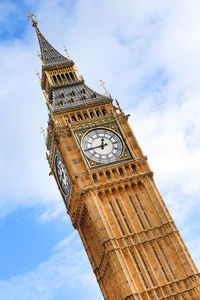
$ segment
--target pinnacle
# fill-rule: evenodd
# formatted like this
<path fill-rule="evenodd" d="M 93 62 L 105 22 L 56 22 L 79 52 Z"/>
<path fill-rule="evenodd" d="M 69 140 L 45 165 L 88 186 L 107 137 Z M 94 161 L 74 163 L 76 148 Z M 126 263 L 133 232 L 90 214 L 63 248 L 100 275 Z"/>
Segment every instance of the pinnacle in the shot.
<path fill-rule="evenodd" d="M 47 67 L 59 65 L 65 65 L 70 63 L 71 61 L 62 55 L 47 41 L 39 30 L 37 26 L 35 26 L 35 28 L 37 35 L 40 47 L 41 53 L 41 58 L 43 65 L 43 67 Z"/>
<path fill-rule="evenodd" d="M 44 37 L 37 26 L 38 24 L 36 20 L 36 16 L 32 14 L 31 13 L 29 9 L 28 10 L 29 15 L 28 17 L 28 21 L 30 18 L 32 22 L 32 26 L 35 28 L 39 43 L 40 47 L 42 64 L 43 64 L 43 68 L 52 67 L 62 65 L 67 65 L 70 63 L 74 64 L 73 63 L 73 62 L 59 53 Z"/>

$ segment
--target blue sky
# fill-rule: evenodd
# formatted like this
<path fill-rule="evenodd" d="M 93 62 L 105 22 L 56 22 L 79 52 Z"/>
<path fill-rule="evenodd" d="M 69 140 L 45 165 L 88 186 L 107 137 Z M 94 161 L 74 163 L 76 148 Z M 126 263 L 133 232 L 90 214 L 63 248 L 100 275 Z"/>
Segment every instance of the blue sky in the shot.
<path fill-rule="evenodd" d="M 40 29 L 51 44 L 64 55 L 63 46 L 67 47 L 80 72 L 89 86 L 103 94 L 98 80 L 103 79 L 112 96 L 120 101 L 122 108 L 131 115 L 130 122 L 155 174 L 155 180 L 164 199 L 198 267 L 200 267 L 200 239 L 199 234 L 200 220 L 199 216 L 200 174 L 200 88 L 200 5 L 198 0 L 162 0 L 127 1 L 111 0 L 78 0 L 74 1 L 44 0 L 6 1 L 0 0 L 0 67 L 1 138 L 0 159 L 1 165 L 0 180 L 0 295 L 3 300 L 22 300 L 103 299 L 78 236 L 72 226 L 53 178 L 48 176 L 49 168 L 45 156 L 46 151 L 40 127 L 46 128 L 48 116 L 44 98 L 36 74 L 36 69 L 40 71 L 41 67 L 37 52 L 39 48 L 34 30 L 28 22 L 26 9 L 30 8 L 37 17 Z"/>

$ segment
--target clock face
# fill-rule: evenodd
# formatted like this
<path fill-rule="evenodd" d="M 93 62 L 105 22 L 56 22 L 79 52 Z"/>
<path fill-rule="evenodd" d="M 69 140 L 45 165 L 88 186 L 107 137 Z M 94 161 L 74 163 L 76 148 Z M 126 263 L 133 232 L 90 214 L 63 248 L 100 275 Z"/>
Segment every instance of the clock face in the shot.
<path fill-rule="evenodd" d="M 63 193 L 68 196 L 69 194 L 69 178 L 68 173 L 66 169 L 60 156 L 58 155 L 57 154 L 55 162 L 56 164 L 56 169 L 58 180 L 62 189 Z"/>
<path fill-rule="evenodd" d="M 88 132 L 83 138 L 82 143 L 82 148 L 84 152 L 85 155 L 91 159 L 96 162 L 103 163 L 109 163 L 113 161 L 114 161 L 120 157 L 123 151 L 123 143 L 121 139 L 118 134 L 108 129 L 101 128 L 97 128 Z"/>

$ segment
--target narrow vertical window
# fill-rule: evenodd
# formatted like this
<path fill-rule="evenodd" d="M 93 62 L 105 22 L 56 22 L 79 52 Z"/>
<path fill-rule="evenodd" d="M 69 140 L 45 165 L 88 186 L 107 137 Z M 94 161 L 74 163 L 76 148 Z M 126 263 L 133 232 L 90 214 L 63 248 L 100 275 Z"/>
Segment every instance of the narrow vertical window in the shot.
<path fill-rule="evenodd" d="M 108 179 L 112 178 L 110 176 L 110 174 L 107 170 L 106 173 L 105 172 L 107 179 Z"/>
<path fill-rule="evenodd" d="M 98 182 L 97 177 L 94 173 L 92 176 L 94 182 Z"/>
<path fill-rule="evenodd" d="M 145 280 L 141 270 L 134 255 L 133 256 L 134 260 L 140 274 L 140 276 L 141 276 L 146 287 L 147 289 L 148 287 L 148 286 Z"/>
<path fill-rule="evenodd" d="M 131 197 L 132 196 L 129 196 L 130 202 L 131 200 L 132 206 L 133 206 L 139 220 L 144 230 L 145 230 L 145 227 L 143 223 L 137 210 Z"/>
<path fill-rule="evenodd" d="M 128 229 L 131 234 L 132 232 L 129 226 L 125 216 L 118 201 L 117 199 L 116 201 L 118 206 L 123 217 Z"/>
<path fill-rule="evenodd" d="M 174 274 L 173 270 L 172 270 L 170 265 L 164 252 L 161 246 L 160 245 L 160 249 L 162 253 L 169 268 L 175 280 L 176 280 L 176 278 Z"/>
<path fill-rule="evenodd" d="M 75 79 L 73 74 L 74 73 L 70 72 L 70 76 L 73 81 Z"/>
<path fill-rule="evenodd" d="M 79 114 L 78 113 L 78 118 L 79 120 L 83 120 L 81 115 Z"/>
<path fill-rule="evenodd" d="M 133 173 L 136 173 L 136 169 L 135 165 L 131 165 L 131 166 Z"/>
<path fill-rule="evenodd" d="M 146 270 L 150 278 L 153 285 L 154 286 L 155 286 L 154 282 L 149 271 L 147 266 L 142 255 L 140 251 L 139 252 L 140 256 L 142 260 Z"/>
<path fill-rule="evenodd" d="M 165 275 L 166 280 L 169 282 L 169 280 L 165 271 L 158 256 L 154 248 L 155 247 L 152 247 L 155 255 L 160 265 L 164 275 Z"/>
<path fill-rule="evenodd" d="M 75 116 L 71 116 L 72 121 L 76 121 L 76 120 Z"/>
<path fill-rule="evenodd" d="M 71 79 L 68 73 L 65 73 L 65 75 L 68 81 L 69 81 L 70 83 Z"/>
<path fill-rule="evenodd" d="M 147 221 L 150 227 L 151 228 L 152 228 L 151 224 L 145 212 L 143 207 L 137 194 L 136 193 L 136 197 L 142 210 Z"/>
<path fill-rule="evenodd" d="M 119 172 L 120 176 L 124 176 L 124 174 L 122 168 L 119 168 Z"/>
<path fill-rule="evenodd" d="M 60 94 L 62 98 L 65 98 L 65 94 L 63 92 Z"/>
<path fill-rule="evenodd" d="M 99 118 L 100 114 L 100 113 L 97 109 L 96 111 L 96 114 Z"/>
<path fill-rule="evenodd" d="M 61 75 L 57 75 L 57 77 L 60 83 L 62 84 L 62 80 L 60 76 Z"/>
<path fill-rule="evenodd" d="M 103 115 L 106 115 L 106 111 L 107 110 L 103 109 L 102 110 Z"/>
<path fill-rule="evenodd" d="M 113 206 L 111 202 L 110 203 L 111 207 L 114 214 L 118 223 L 123 235 L 125 235 L 124 231 L 118 218 Z"/>
<path fill-rule="evenodd" d="M 87 113 L 84 113 L 84 118 L 87 119 L 88 117 Z"/>
<path fill-rule="evenodd" d="M 56 85 L 57 83 L 57 79 L 55 75 L 53 75 L 53 79 L 55 83 Z"/>
<path fill-rule="evenodd" d="M 91 118 L 95 117 L 94 113 L 92 112 L 90 112 L 90 114 Z"/>
<path fill-rule="evenodd" d="M 66 80 L 64 74 L 61 74 L 61 76 L 64 82 L 66 82 Z"/>
<path fill-rule="evenodd" d="M 75 96 L 75 94 L 74 90 L 71 89 L 71 93 L 70 91 L 71 96 Z"/>

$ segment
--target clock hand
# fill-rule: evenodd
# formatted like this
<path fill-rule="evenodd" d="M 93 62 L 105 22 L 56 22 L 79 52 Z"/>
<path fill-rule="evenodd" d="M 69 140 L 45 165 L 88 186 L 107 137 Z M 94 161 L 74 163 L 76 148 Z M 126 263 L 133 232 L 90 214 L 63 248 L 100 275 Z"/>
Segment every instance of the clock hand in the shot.
<path fill-rule="evenodd" d="M 107 143 L 99 146 L 92 147 L 84 150 L 85 151 L 87 151 L 92 150 L 97 148 L 101 148 L 104 149 L 104 146 L 107 146 Z M 103 148 L 102 147 L 103 145 Z"/>
<path fill-rule="evenodd" d="M 101 138 L 101 148 L 104 149 L 104 143 L 103 145 L 104 141 L 104 138 Z"/>

